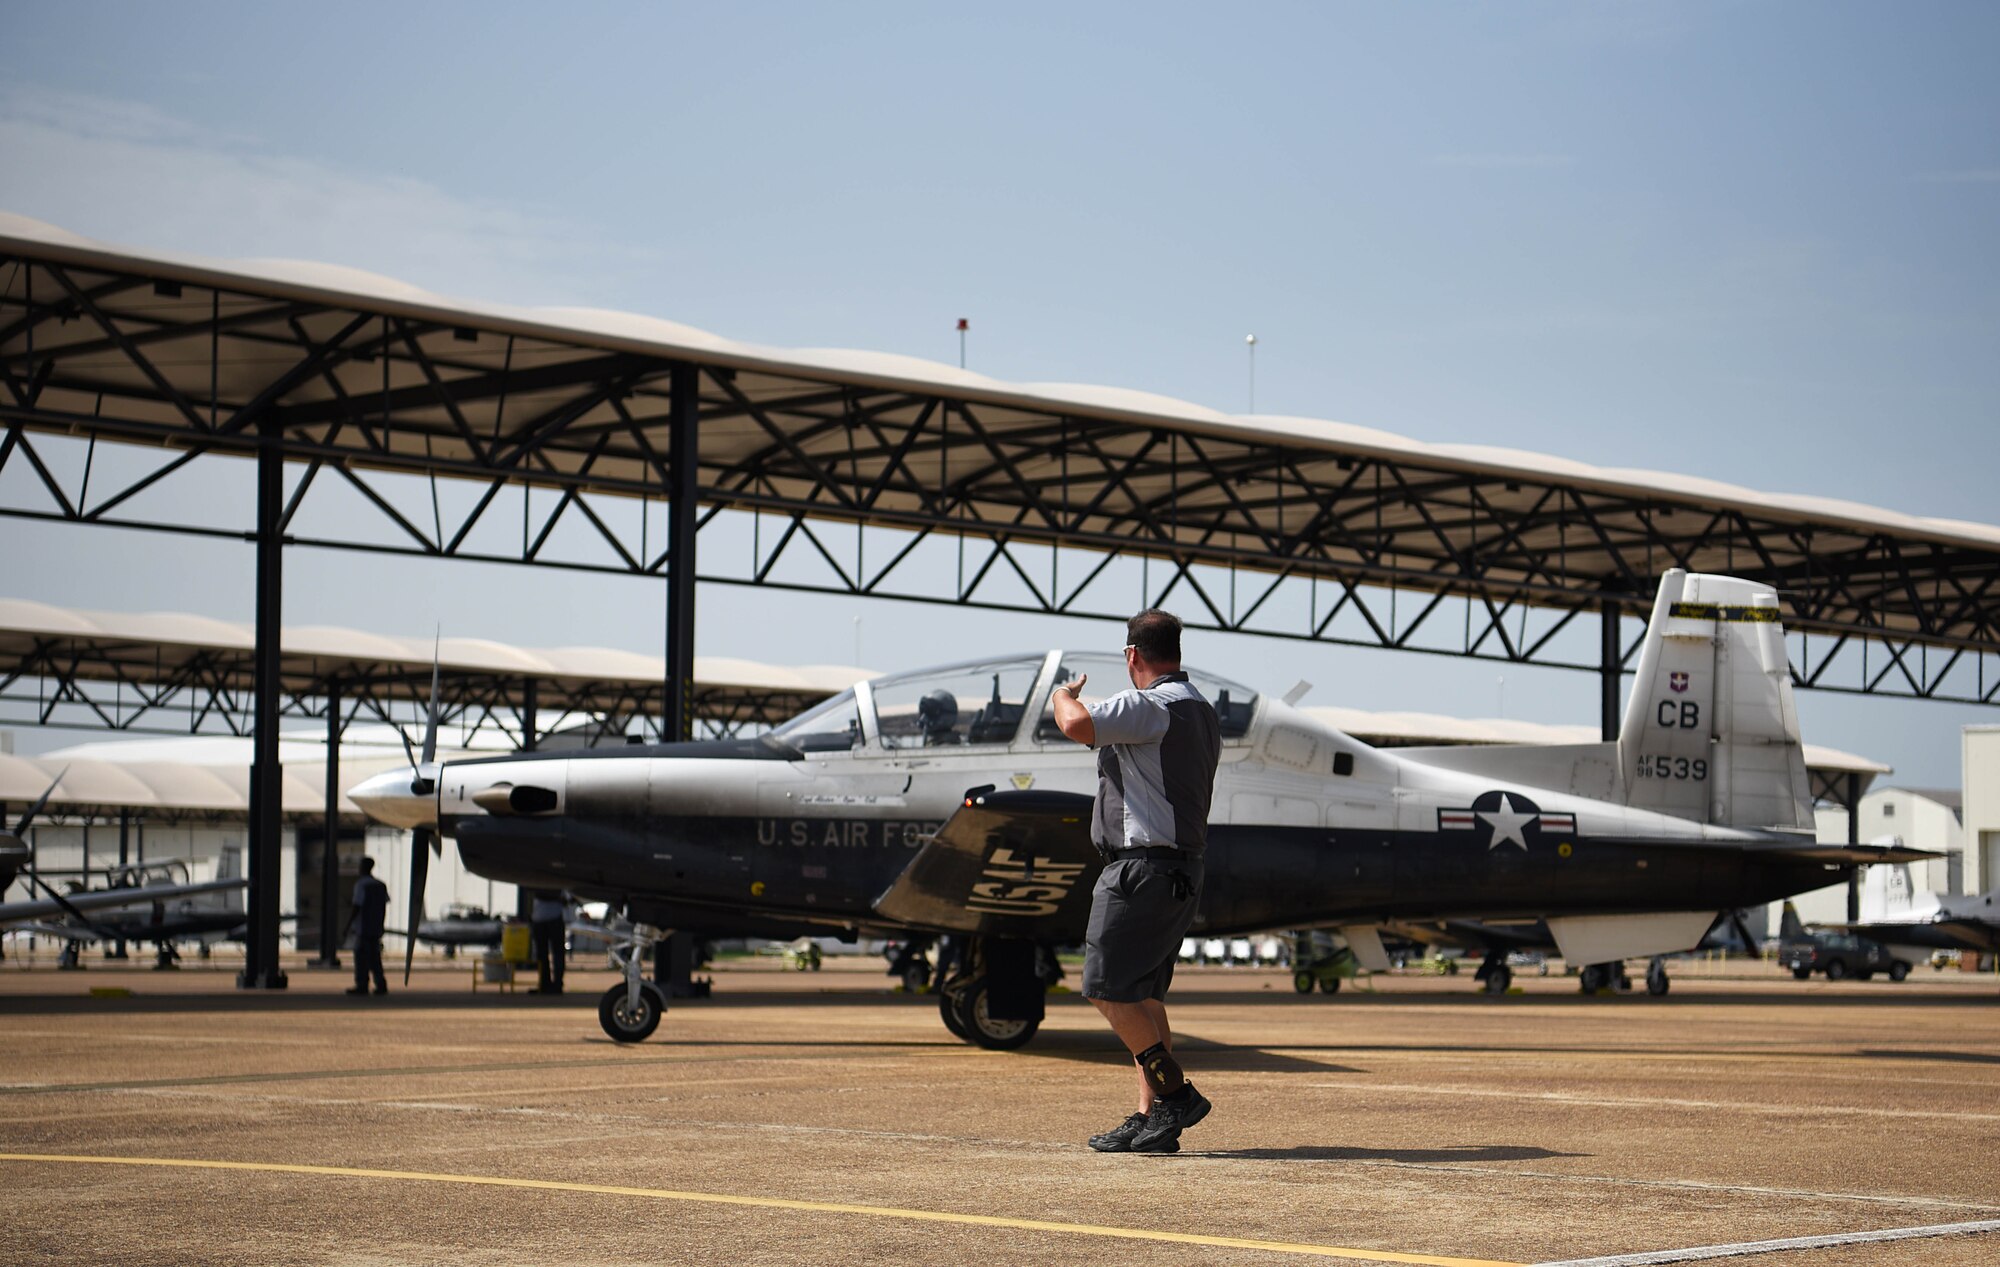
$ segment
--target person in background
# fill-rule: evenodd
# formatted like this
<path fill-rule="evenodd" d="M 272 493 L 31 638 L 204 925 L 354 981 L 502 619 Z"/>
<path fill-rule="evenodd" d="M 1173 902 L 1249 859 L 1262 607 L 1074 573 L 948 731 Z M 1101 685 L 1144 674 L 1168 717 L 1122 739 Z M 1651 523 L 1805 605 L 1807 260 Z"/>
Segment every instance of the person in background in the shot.
<path fill-rule="evenodd" d="M 536 890 L 530 911 L 532 952 L 539 966 L 538 984 L 530 993 L 559 995 L 563 993 L 563 982 L 565 966 L 567 905 L 564 894 L 558 891 Z"/>
<path fill-rule="evenodd" d="M 385 927 L 389 895 L 386 885 L 374 875 L 375 860 L 364 856 L 359 863 L 360 875 L 354 887 L 348 929 L 354 936 L 354 963 L 355 985 L 345 992 L 350 995 L 368 995 L 371 975 L 375 994 L 386 995 L 388 990 L 382 959 L 381 941 Z"/>

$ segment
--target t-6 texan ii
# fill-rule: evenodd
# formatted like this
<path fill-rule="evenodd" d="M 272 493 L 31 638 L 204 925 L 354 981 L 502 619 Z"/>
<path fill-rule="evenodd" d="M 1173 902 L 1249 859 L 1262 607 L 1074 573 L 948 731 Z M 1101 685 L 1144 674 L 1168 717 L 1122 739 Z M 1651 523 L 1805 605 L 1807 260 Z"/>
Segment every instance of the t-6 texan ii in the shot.
<path fill-rule="evenodd" d="M 707 934 L 791 936 L 840 930 L 866 935 L 953 934 L 957 951 L 939 990 L 942 1016 L 954 1033 L 989 1048 L 1024 1044 L 1042 1020 L 1041 948 L 1080 942 L 1099 860 L 1087 835 L 1095 756 L 1059 735 L 1047 704 L 1054 686 L 1082 673 L 1108 693 L 1125 681 L 1119 656 L 1057 651 L 964 663 L 865 681 L 758 738 L 427 763 L 370 780 L 351 797 L 381 822 L 451 835 L 473 873 L 619 905 L 644 925 Z M 1662 579 L 1619 741 L 1561 746 L 1376 750 L 1276 700 L 1191 668 L 1190 678 L 1218 710 L 1223 737 L 1197 935 L 1338 926 L 1365 965 L 1386 967 L 1376 926 L 1411 919 L 1543 919 L 1568 962 L 1594 965 L 1693 948 L 1720 913 L 1839 882 L 1855 864 L 1919 856 L 1916 850 L 1816 844 L 1776 592 L 1747 580 L 1674 571 Z M 599 1009 L 607 1031 L 624 1040 L 650 1035 L 666 1004 L 634 957 Z"/>

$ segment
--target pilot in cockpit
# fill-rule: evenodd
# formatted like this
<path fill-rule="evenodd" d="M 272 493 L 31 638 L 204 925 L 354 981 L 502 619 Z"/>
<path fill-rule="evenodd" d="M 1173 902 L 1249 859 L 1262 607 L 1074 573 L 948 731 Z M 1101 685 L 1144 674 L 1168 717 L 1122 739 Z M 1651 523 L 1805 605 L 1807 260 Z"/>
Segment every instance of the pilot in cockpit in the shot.
<path fill-rule="evenodd" d="M 961 742 L 955 730 L 958 718 L 958 706 L 955 696 L 946 690 L 939 689 L 926 693 L 918 703 L 919 723 L 925 746 L 953 745 Z"/>

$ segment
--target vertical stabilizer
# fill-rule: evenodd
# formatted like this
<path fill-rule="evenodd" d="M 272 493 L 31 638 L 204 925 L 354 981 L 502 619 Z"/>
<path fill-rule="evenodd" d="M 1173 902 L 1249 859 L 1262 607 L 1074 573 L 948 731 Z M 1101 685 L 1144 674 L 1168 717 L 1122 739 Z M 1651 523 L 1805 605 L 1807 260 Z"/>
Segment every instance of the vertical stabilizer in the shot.
<path fill-rule="evenodd" d="M 1781 942 L 1789 943 L 1804 940 L 1807 935 L 1794 903 L 1786 899 L 1782 908 L 1780 935 Z"/>
<path fill-rule="evenodd" d="M 1698 821 L 1738 827 L 1811 829 L 1813 822 L 1777 596 L 1772 587 L 1732 577 L 1673 570 L 1663 576 L 1617 745 L 1627 804 Z"/>

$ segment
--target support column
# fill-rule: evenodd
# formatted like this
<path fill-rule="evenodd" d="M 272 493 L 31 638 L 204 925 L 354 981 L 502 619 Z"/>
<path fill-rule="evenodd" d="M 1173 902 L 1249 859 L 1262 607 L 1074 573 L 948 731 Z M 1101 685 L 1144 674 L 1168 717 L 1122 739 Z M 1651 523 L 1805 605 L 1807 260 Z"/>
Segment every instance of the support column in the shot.
<path fill-rule="evenodd" d="M 283 457 L 280 430 L 272 424 L 260 425 L 256 509 L 256 575 L 253 707 L 253 761 L 250 781 L 246 960 L 237 984 L 244 989 L 282 989 L 288 984 L 279 962 L 279 907 L 281 888 L 281 787 L 279 757 L 280 635 L 282 592 L 281 526 L 283 501 Z"/>
<path fill-rule="evenodd" d="M 1622 677 L 1622 646 L 1620 610 L 1615 600 L 1605 599 L 1601 605 L 1600 684 L 1601 738 L 1606 741 L 1616 741 L 1619 737 L 1621 712 L 1623 700 Z"/>
<path fill-rule="evenodd" d="M 121 810 L 119 817 L 119 867 L 121 871 L 130 865 L 130 839 L 131 817 L 129 810 Z M 127 942 L 120 937 L 106 953 L 106 959 L 124 960 L 129 957 Z"/>
<path fill-rule="evenodd" d="M 339 907 L 339 860 L 338 856 L 340 747 L 342 735 L 341 684 L 336 676 L 328 681 L 326 696 L 327 728 L 324 797 L 325 822 L 320 875 L 320 913 L 319 954 L 308 966 L 336 970 L 341 966 L 338 951 L 342 922 L 337 918 Z"/>
<path fill-rule="evenodd" d="M 1847 843 L 1851 846 L 1859 844 L 1858 805 L 1860 797 L 1860 775 L 1851 771 L 1845 778 L 1846 790 L 1845 795 L 1848 811 Z M 1846 906 L 1846 921 L 1851 924 L 1859 922 L 1859 887 L 1860 867 L 1853 867 L 1850 871 L 1847 883 Z"/>
<path fill-rule="evenodd" d="M 696 527 L 698 492 L 699 369 L 693 365 L 676 364 L 671 371 L 671 446 L 673 485 L 670 489 L 666 674 L 662 729 L 664 742 L 676 742 L 692 738 L 695 628 Z"/>
<path fill-rule="evenodd" d="M 521 752 L 536 752 L 538 745 L 538 679 L 527 678 L 523 686 L 523 703 L 520 715 L 522 741 Z"/>

